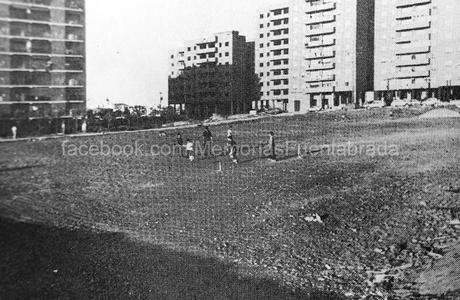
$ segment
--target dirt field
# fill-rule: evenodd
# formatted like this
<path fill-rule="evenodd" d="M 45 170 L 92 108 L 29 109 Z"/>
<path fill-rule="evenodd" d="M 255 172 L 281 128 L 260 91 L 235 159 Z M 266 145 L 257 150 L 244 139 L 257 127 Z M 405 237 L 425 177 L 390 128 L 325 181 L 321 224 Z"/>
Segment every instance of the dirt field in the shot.
<path fill-rule="evenodd" d="M 192 163 L 180 156 L 123 155 L 119 156 L 71 156 L 68 151 L 72 145 L 127 145 L 144 144 L 147 150 L 153 145 L 174 145 L 175 132 L 161 138 L 157 133 L 138 133 L 44 141 L 0 144 L 0 214 L 2 218 L 0 245 L 0 287 L 14 298 L 61 298 L 265 299 L 272 293 L 272 299 L 288 298 L 335 299 L 342 297 L 428 297 L 433 294 L 447 298 L 459 295 L 460 287 L 452 278 L 460 278 L 459 269 L 451 267 L 460 261 L 452 252 L 458 245 L 459 228 L 454 221 L 459 218 L 460 119 L 418 119 L 423 112 L 391 109 L 275 118 L 235 124 L 232 128 L 238 144 L 255 150 L 268 141 L 268 133 L 274 130 L 278 144 L 296 142 L 316 151 L 303 152 L 303 159 L 297 159 L 298 147 L 294 146 L 280 154 L 276 163 L 261 156 L 258 150 L 246 156 L 240 155 L 240 165 L 233 165 L 228 157 L 199 158 Z M 227 125 L 211 127 L 217 145 L 225 145 Z M 182 132 L 185 138 L 200 139 L 202 129 L 187 129 Z M 444 274 L 436 288 L 427 284 L 430 277 Z M 442 272 L 446 265 L 451 266 L 450 271 Z M 223 172 L 218 172 L 220 161 Z"/>

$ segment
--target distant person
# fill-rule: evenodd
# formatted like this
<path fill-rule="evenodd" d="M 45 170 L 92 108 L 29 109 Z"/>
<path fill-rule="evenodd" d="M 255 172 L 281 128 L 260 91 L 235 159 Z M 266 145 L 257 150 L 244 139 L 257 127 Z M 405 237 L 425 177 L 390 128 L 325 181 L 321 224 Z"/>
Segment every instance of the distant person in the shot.
<path fill-rule="evenodd" d="M 227 131 L 227 138 L 232 138 L 233 136 L 232 125 L 230 125 Z"/>
<path fill-rule="evenodd" d="M 83 120 L 82 125 L 82 133 L 86 133 L 87 131 L 87 121 L 85 120 Z"/>
<path fill-rule="evenodd" d="M 183 146 L 183 140 L 182 135 L 183 134 L 179 133 L 178 132 L 176 140 L 178 145 L 181 146 Z"/>
<path fill-rule="evenodd" d="M 187 156 L 192 163 L 195 159 L 194 151 L 194 147 L 193 142 L 189 139 L 187 139 L 186 144 L 186 148 Z"/>
<path fill-rule="evenodd" d="M 230 137 L 230 150 L 229 155 L 233 162 L 233 163 L 238 164 L 237 151 L 237 144 L 233 137 Z"/>
<path fill-rule="evenodd" d="M 226 154 L 230 154 L 231 150 L 233 137 L 232 126 L 230 125 L 228 130 L 227 131 L 227 143 L 225 151 L 226 151 Z"/>
<path fill-rule="evenodd" d="M 17 139 L 17 128 L 14 124 L 11 128 L 12 135 L 12 139 Z"/>
<path fill-rule="evenodd" d="M 269 145 L 270 160 L 271 159 L 276 160 L 276 151 L 275 136 L 274 132 L 270 132 L 269 141 L 268 145 Z"/>
<path fill-rule="evenodd" d="M 208 126 L 206 126 L 204 131 L 203 134 L 203 140 L 204 152 L 204 156 L 207 157 L 211 155 L 212 144 L 213 136 Z"/>

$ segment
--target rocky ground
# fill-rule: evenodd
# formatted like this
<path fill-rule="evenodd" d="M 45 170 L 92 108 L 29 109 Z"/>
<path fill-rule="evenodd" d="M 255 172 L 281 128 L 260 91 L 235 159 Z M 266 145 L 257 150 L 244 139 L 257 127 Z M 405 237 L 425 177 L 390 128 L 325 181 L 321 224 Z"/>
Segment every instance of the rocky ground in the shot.
<path fill-rule="evenodd" d="M 52 299 L 66 288 L 78 294 L 85 288 L 88 297 L 148 298 L 147 287 L 151 286 L 159 292 L 150 297 L 179 298 L 178 289 L 187 298 L 207 299 L 266 298 L 261 289 L 270 290 L 281 298 L 336 299 L 340 298 L 395 299 L 453 299 L 460 296 L 459 271 L 459 171 L 460 119 L 418 119 L 426 111 L 383 109 L 264 119 L 235 124 L 233 130 L 239 145 L 250 145 L 254 150 L 266 142 L 269 131 L 275 131 L 278 143 L 293 141 L 316 147 L 321 151 L 306 152 L 298 159 L 296 146 L 286 151 L 274 163 L 256 153 L 240 157 L 240 164 L 234 167 L 227 157 L 200 159 L 192 163 L 181 157 L 119 156 L 62 156 L 62 140 L 0 145 L 0 215 L 4 218 L 0 246 L 3 254 L 0 278 L 14 278 L 1 284 L 14 296 L 21 290 L 36 296 L 46 291 Z M 184 276 L 179 287 L 169 280 L 156 284 L 157 277 L 148 277 L 154 271 L 142 269 L 144 273 L 127 272 L 124 280 L 106 283 L 107 277 L 124 276 L 112 258 L 126 256 L 122 265 L 129 269 L 156 262 L 176 277 L 180 267 L 154 255 L 139 261 L 138 254 L 157 245 L 176 256 L 193 255 L 183 261 Z M 161 138 L 155 133 L 144 132 L 102 137 L 70 138 L 67 143 L 91 145 L 103 141 L 110 145 L 126 145 L 141 141 L 146 144 L 174 144 L 175 132 Z M 65 258 L 55 263 L 52 271 L 70 268 L 66 259 L 73 258 L 81 267 L 91 261 L 106 268 L 70 273 L 60 279 L 58 286 L 50 286 L 55 278 L 44 277 L 34 286 L 35 278 L 26 271 L 29 264 L 37 277 L 52 258 L 62 252 Z M 198 271 L 231 274 L 222 279 L 222 284 L 213 283 L 212 276 L 190 276 L 191 265 L 201 265 L 205 261 L 216 268 Z M 215 135 L 215 143 L 225 144 L 226 125 L 211 127 Z M 183 136 L 199 140 L 200 130 L 186 129 Z M 246 293 L 236 294 L 241 280 L 256 280 L 256 284 L 247 281 Z M 46 242 L 41 256 L 39 242 L 33 242 L 37 231 Z M 90 246 L 84 260 L 80 252 L 86 241 Z M 141 246 L 127 246 L 124 237 L 137 242 Z M 111 294 L 97 293 L 105 287 L 115 289 Z M 142 286 L 131 286 L 142 275 Z M 26 236 L 30 242 L 21 242 L 20 236 Z M 113 240 L 110 233 L 124 236 Z M 29 258 L 26 266 L 21 257 Z M 68 247 L 75 242 L 79 247 Z M 233 267 L 218 267 L 227 264 Z"/>

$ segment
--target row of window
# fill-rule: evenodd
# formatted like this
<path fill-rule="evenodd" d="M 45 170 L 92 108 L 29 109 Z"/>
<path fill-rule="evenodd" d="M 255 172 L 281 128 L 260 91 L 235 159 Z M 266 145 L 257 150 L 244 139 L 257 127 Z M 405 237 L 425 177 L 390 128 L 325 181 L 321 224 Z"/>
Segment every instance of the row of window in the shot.
<path fill-rule="evenodd" d="M 276 36 L 282 35 L 285 34 L 289 34 L 289 29 L 287 28 L 284 29 L 276 30 L 273 31 L 273 35 Z M 263 33 L 258 36 L 262 39 L 265 35 Z M 270 33 L 268 33 L 267 32 L 266 37 L 270 37 Z"/>
<path fill-rule="evenodd" d="M 288 69 L 283 69 L 285 70 L 274 70 L 273 73 L 274 76 L 283 75 L 288 75 L 289 73 Z M 259 77 L 264 77 L 264 73 L 262 71 L 260 74 L 259 72 Z M 267 71 L 266 76 L 270 76 L 271 74 L 272 73 L 268 72 Z"/>
<path fill-rule="evenodd" d="M 289 60 L 287 59 L 282 59 L 278 60 L 274 60 L 273 63 L 274 66 L 283 65 L 281 64 L 287 65 L 289 64 Z M 259 66 L 260 68 L 264 67 L 264 63 L 260 63 Z M 267 62 L 266 65 L 268 67 L 270 66 L 270 62 Z"/>
<path fill-rule="evenodd" d="M 273 42 L 273 46 L 277 46 L 290 44 L 289 43 L 289 39 L 282 39 L 278 40 L 274 40 Z M 259 48 L 264 48 L 264 43 L 260 43 L 259 46 Z M 265 45 L 268 47 L 270 47 L 270 42 Z"/>
<path fill-rule="evenodd" d="M 285 25 L 289 24 L 289 19 L 287 18 L 284 19 L 274 20 L 273 23 L 274 26 Z M 258 26 L 262 29 L 263 29 L 265 25 L 263 24 L 265 23 L 262 23 Z M 266 24 L 267 29 L 269 26 L 270 28 L 271 23 L 270 22 Z"/>
<path fill-rule="evenodd" d="M 289 54 L 289 49 L 281 49 L 279 50 L 274 50 L 273 53 L 274 56 L 286 55 Z M 261 58 L 265 57 L 264 56 L 264 53 L 260 53 L 259 56 Z M 266 57 L 270 57 L 270 52 L 267 52 L 266 55 Z"/>
<path fill-rule="evenodd" d="M 199 47 L 200 50 L 205 49 L 206 49 L 206 44 L 201 44 Z M 215 47 L 215 43 L 210 43 L 208 48 L 213 48 Z M 224 44 L 227 48 L 230 45 L 229 42 L 225 42 Z M 187 47 L 187 51 L 189 52 L 192 51 L 192 47 Z M 197 46 L 195 46 L 194 45 L 193 50 L 197 50 Z M 175 54 L 171 55 L 171 59 L 174 59 L 175 55 L 173 55 Z M 222 47 L 223 43 L 219 43 L 219 47 Z M 183 56 L 183 52 L 182 52 L 180 56 Z"/>
<path fill-rule="evenodd" d="M 284 8 L 282 9 L 278 9 L 273 11 L 274 15 L 288 14 L 289 12 L 289 8 Z M 260 19 L 262 19 L 266 16 L 264 14 L 260 14 Z M 270 13 L 267 13 L 266 17 L 268 18 L 270 17 Z"/>
<path fill-rule="evenodd" d="M 273 94 L 274 96 L 287 95 L 289 94 L 289 89 L 279 89 L 277 90 L 273 90 Z M 260 96 L 263 97 L 264 95 L 269 96 L 271 95 L 271 92 L 269 91 L 265 92 L 264 94 L 264 92 L 260 92 Z"/>
<path fill-rule="evenodd" d="M 279 79 L 277 80 L 273 80 L 273 85 L 276 86 L 284 84 L 284 85 L 288 85 L 289 83 L 289 79 Z M 264 86 L 264 82 L 260 82 L 259 84 L 261 88 L 262 87 Z M 270 81 L 267 81 L 266 84 L 266 86 L 270 86 Z"/>
<path fill-rule="evenodd" d="M 200 54 L 198 55 L 198 59 L 215 58 L 215 53 L 212 53 L 208 54 Z M 229 52 L 225 52 L 224 55 L 221 53 L 219 53 L 218 57 L 220 57 L 220 58 L 224 56 L 227 57 L 229 57 Z M 189 56 L 188 58 L 187 56 L 187 61 L 191 61 L 192 59 L 193 58 Z M 193 60 L 197 60 L 197 56 L 195 56 L 194 55 Z M 174 63 L 172 63 L 171 66 L 174 67 Z M 174 58 L 174 55 L 172 55 L 171 58 Z"/>

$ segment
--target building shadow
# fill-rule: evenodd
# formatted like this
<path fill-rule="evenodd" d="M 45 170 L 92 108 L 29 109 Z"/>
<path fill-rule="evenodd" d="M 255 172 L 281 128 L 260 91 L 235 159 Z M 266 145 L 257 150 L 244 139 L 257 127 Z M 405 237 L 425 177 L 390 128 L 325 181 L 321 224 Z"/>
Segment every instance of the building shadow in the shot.
<path fill-rule="evenodd" d="M 170 251 L 147 243 L 133 241 L 123 234 L 113 233 L 96 233 L 81 229 L 73 230 L 47 227 L 41 225 L 21 223 L 0 218 L 0 283 L 3 299 L 340 299 L 335 295 L 316 291 L 302 292 L 293 292 L 272 281 L 264 279 L 243 279 L 236 274 L 234 265 L 224 264 L 214 259 L 201 258 L 187 254 Z"/>

